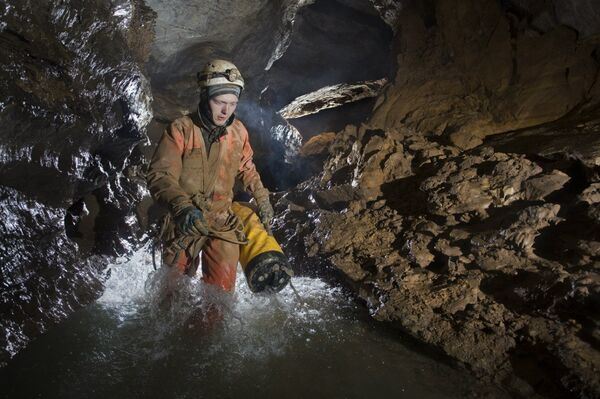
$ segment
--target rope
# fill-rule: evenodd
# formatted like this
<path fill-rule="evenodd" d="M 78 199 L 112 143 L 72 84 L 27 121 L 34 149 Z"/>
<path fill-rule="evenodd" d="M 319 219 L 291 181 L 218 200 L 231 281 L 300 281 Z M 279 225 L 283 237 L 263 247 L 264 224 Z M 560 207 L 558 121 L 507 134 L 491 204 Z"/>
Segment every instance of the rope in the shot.
<path fill-rule="evenodd" d="M 290 277 L 289 284 L 296 297 L 299 301 L 302 301 L 302 297 L 301 297 L 296 289 L 292 283 L 292 279 Z"/>

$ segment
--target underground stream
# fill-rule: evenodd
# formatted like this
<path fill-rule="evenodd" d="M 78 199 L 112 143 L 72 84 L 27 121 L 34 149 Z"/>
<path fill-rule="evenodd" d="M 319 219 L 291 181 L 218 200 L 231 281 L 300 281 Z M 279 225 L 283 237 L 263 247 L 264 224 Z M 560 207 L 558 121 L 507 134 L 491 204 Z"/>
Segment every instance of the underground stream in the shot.
<path fill-rule="evenodd" d="M 144 247 L 129 258 L 119 260 L 113 265 L 103 295 L 92 305 L 80 311 L 33 342 L 0 371 L 3 398 L 214 398 L 222 397 L 351 398 L 378 397 L 431 398 L 452 398 L 477 397 L 476 382 L 466 371 L 454 367 L 436 356 L 431 356 L 370 319 L 365 309 L 342 289 L 315 278 L 295 277 L 293 283 L 295 290 L 289 286 L 276 295 L 259 295 L 250 293 L 242 273 L 238 273 L 236 290 L 233 296 L 220 294 L 194 278 L 174 278 L 163 270 L 153 271 L 150 248 Z M 169 298 L 166 306 L 165 292 L 175 290 L 178 294 Z M 206 320 L 201 314 L 217 314 L 222 316 Z"/>

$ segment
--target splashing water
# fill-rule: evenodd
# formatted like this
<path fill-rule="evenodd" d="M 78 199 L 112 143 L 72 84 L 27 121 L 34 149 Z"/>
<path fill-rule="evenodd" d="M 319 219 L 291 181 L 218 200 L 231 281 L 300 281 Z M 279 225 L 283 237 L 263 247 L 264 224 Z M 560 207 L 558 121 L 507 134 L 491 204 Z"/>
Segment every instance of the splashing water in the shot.
<path fill-rule="evenodd" d="M 395 333 L 372 322 L 364 309 L 342 290 L 319 279 L 303 277 L 292 278 L 297 293 L 289 286 L 276 295 L 256 295 L 249 290 L 243 274 L 239 271 L 235 294 L 227 294 L 194 278 L 179 276 L 166 269 L 154 271 L 149 247 L 143 247 L 129 258 L 124 258 L 112 265 L 105 291 L 96 304 L 83 310 L 35 342 L 15 358 L 0 374 L 0 381 L 6 398 L 29 397 L 60 398 L 236 398 L 271 397 L 304 398 L 308 397 L 359 398 L 375 395 L 428 398 L 461 398 L 471 395 L 481 397 L 481 391 L 473 393 L 477 383 L 466 373 L 408 347 Z M 503 397 L 496 392 L 490 397 Z"/>
<path fill-rule="evenodd" d="M 269 356 L 285 354 L 287 346 L 297 339 L 304 339 L 309 342 L 312 335 L 319 334 L 332 337 L 340 331 L 331 330 L 340 320 L 347 319 L 355 309 L 352 299 L 343 293 L 340 287 L 333 287 L 318 279 L 303 277 L 293 278 L 294 288 L 288 286 L 276 295 L 256 294 L 250 291 L 239 267 L 235 292 L 231 295 L 204 283 L 198 278 L 179 276 L 177 272 L 166 269 L 153 270 L 151 254 L 148 247 L 144 247 L 128 259 L 123 259 L 113 266 L 104 294 L 98 301 L 99 305 L 114 316 L 122 326 L 132 321 L 139 322 L 141 316 L 146 324 L 144 330 L 153 334 L 153 340 L 161 340 L 169 335 L 187 330 L 187 334 L 198 334 L 210 340 L 210 344 L 217 353 L 219 347 L 226 348 L 240 360 L 265 358 Z M 217 321 L 211 321 L 209 317 L 218 317 Z"/>

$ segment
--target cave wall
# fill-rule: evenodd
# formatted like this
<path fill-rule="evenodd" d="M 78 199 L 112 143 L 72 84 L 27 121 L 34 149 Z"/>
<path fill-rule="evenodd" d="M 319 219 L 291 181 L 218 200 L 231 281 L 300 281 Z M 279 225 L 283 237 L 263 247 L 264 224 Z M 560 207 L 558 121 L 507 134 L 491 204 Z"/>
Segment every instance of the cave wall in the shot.
<path fill-rule="evenodd" d="M 373 127 L 411 126 L 418 130 L 442 135 L 461 148 L 472 148 L 488 135 L 529 127 L 556 120 L 592 101 L 597 104 L 598 78 L 598 36 L 600 24 L 580 23 L 576 16 L 585 13 L 589 16 L 595 15 L 577 6 L 578 2 L 558 2 L 562 5 L 550 9 L 557 15 L 555 24 L 546 24 L 543 29 L 529 22 L 533 17 L 524 11 L 520 14 L 513 13 L 507 2 L 467 0 L 411 2 L 401 13 L 398 22 L 396 47 L 398 67 L 395 82 L 380 99 L 372 118 Z M 547 10 L 531 6 L 531 12 Z"/>
<path fill-rule="evenodd" d="M 134 201 L 142 196 L 143 187 L 124 176 L 133 148 L 145 138 L 144 129 L 152 116 L 150 87 L 140 65 L 146 60 L 152 37 L 152 12 L 137 0 L 83 2 L 77 1 L 16 1 L 5 1 L 0 9 L 0 48 L 3 55 L 0 66 L 0 237 L 0 366 L 16 353 L 33 337 L 77 308 L 93 300 L 100 290 L 110 249 L 123 252 L 127 235 L 135 230 L 135 225 L 123 222 L 133 211 Z M 115 219 L 106 218 L 102 227 L 97 227 L 96 235 L 110 237 L 111 242 L 94 248 L 94 243 L 86 252 L 73 238 L 79 233 L 72 229 L 76 221 L 90 213 L 83 198 L 93 199 L 120 216 Z"/>
<path fill-rule="evenodd" d="M 313 150 L 320 152 L 323 147 L 328 155 L 321 173 L 284 194 L 276 203 L 276 232 L 298 273 L 341 277 L 365 302 L 376 320 L 391 322 L 404 332 L 462 362 L 481 379 L 503 385 L 516 397 L 543 397 L 548 398 L 599 397 L 600 383 L 597 371 L 600 366 L 600 322 L 597 310 L 600 305 L 600 171 L 597 164 L 583 162 L 562 151 L 536 155 L 536 132 L 541 139 L 557 134 L 564 137 L 566 127 L 547 125 L 530 131 L 529 149 L 520 141 L 520 152 L 510 152 L 506 144 L 487 143 L 468 151 L 438 141 L 436 136 L 406 128 L 373 129 L 368 126 L 348 126 L 333 137 L 323 137 Z M 578 128 L 596 149 L 600 141 L 600 119 Z"/>
<path fill-rule="evenodd" d="M 398 16 L 394 46 L 398 67 L 396 76 L 378 98 L 369 121 L 360 125 L 349 125 L 335 134 L 314 136 L 309 152 L 324 162 L 320 173 L 279 197 L 276 233 L 300 273 L 341 277 L 365 301 L 375 319 L 388 322 L 464 364 L 483 380 L 503 384 L 514 397 L 568 398 L 573 397 L 600 397 L 600 318 L 600 213 L 600 130 L 598 77 L 598 5 L 590 2 L 437 0 L 405 3 Z"/>

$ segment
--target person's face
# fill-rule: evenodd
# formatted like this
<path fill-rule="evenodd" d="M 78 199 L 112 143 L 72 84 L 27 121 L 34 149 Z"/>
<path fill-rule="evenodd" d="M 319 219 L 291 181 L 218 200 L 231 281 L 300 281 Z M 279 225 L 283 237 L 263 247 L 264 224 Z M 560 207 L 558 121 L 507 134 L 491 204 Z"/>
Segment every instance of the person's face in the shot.
<path fill-rule="evenodd" d="M 238 97 L 234 94 L 223 94 L 211 98 L 209 101 L 209 105 L 212 113 L 212 119 L 214 124 L 218 126 L 223 126 L 231 116 L 234 112 L 237 106 L 238 102 Z"/>

